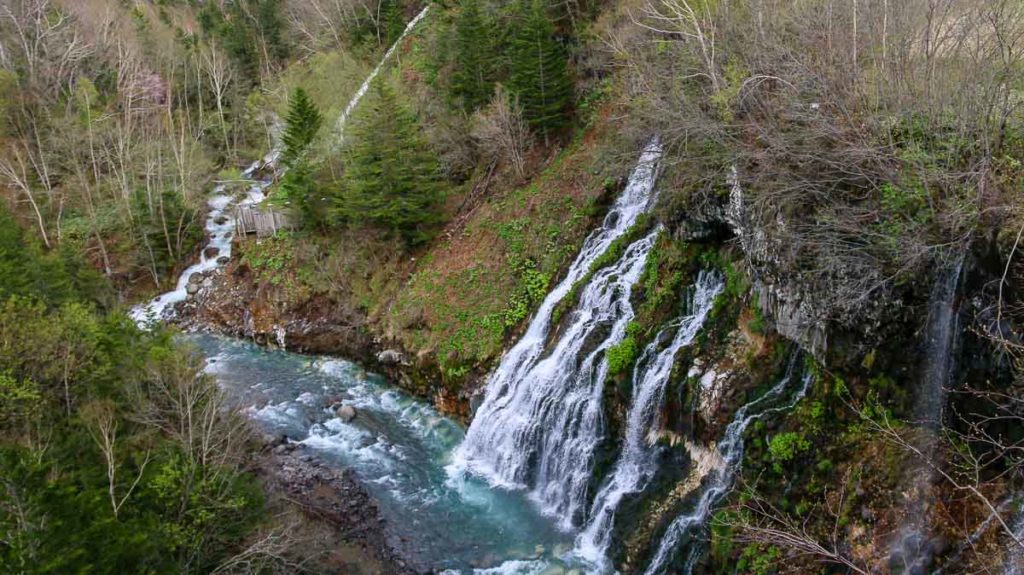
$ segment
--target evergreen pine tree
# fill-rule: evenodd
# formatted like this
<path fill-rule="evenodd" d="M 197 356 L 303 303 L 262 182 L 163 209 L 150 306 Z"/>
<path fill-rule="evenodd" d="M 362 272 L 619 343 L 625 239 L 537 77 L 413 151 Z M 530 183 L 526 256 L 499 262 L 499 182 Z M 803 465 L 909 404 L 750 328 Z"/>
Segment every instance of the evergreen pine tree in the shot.
<path fill-rule="evenodd" d="M 400 36 L 404 30 L 406 24 L 403 19 L 402 7 L 399 0 L 381 0 L 380 13 L 380 38 L 384 47 L 390 47 Z"/>
<path fill-rule="evenodd" d="M 411 246 L 429 240 L 439 220 L 442 196 L 437 161 L 420 135 L 421 129 L 414 114 L 400 102 L 393 90 L 380 79 L 373 83 L 369 99 L 364 101 L 354 122 L 350 146 L 347 150 L 347 162 L 343 189 L 334 214 L 353 223 L 368 223 L 386 228 L 399 235 Z"/>
<path fill-rule="evenodd" d="M 282 139 L 284 146 L 281 159 L 285 167 L 292 168 L 297 160 L 301 158 L 319 130 L 323 121 L 322 115 L 310 99 L 303 88 L 297 87 L 290 100 L 285 130 Z"/>
<path fill-rule="evenodd" d="M 573 89 L 567 69 L 567 57 L 562 46 L 555 37 L 555 29 L 548 15 L 543 0 L 519 0 L 516 9 L 516 23 L 512 34 L 510 50 L 511 54 L 509 87 L 517 99 L 525 118 L 532 128 L 543 135 L 545 139 L 565 126 Z"/>
<path fill-rule="evenodd" d="M 282 139 L 284 146 L 281 159 L 287 170 L 282 179 L 280 188 L 284 196 L 301 214 L 303 223 L 310 226 L 323 224 L 323 219 L 312 174 L 312 169 L 306 156 L 306 152 L 323 123 L 322 115 L 300 86 L 295 91 L 291 99 L 284 133 Z"/>
<path fill-rule="evenodd" d="M 492 63 L 494 59 L 493 48 L 494 28 L 481 9 L 480 0 L 462 0 L 461 7 L 455 21 L 455 68 L 452 75 L 451 86 L 452 93 L 466 109 L 471 111 L 488 102 L 492 94 L 494 85 Z"/>

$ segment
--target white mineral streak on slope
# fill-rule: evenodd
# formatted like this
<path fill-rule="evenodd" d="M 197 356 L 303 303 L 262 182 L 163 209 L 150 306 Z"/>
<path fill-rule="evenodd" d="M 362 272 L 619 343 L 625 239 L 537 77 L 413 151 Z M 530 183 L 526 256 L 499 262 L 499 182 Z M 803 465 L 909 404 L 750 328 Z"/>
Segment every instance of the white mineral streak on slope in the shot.
<path fill-rule="evenodd" d="M 788 386 L 794 367 L 792 363 L 786 375 L 767 393 L 740 408 L 735 415 L 733 420 L 727 427 L 723 438 L 717 446 L 723 463 L 707 484 L 691 512 L 676 517 L 667 529 L 650 564 L 644 575 L 655 575 L 663 573 L 668 563 L 685 536 L 689 536 L 704 526 L 714 507 L 731 487 L 736 467 L 742 460 L 744 448 L 743 434 L 749 424 L 767 415 L 790 409 L 805 395 L 812 377 L 809 373 L 804 376 L 801 387 L 792 399 L 784 405 L 751 413 L 751 410 L 766 402 L 782 396 Z M 692 565 L 698 554 L 691 551 L 685 572 L 692 573 Z"/>
<path fill-rule="evenodd" d="M 201 252 L 199 262 L 189 267 L 180 275 L 175 289 L 165 293 L 144 304 L 140 304 L 132 308 L 130 315 L 139 326 L 146 327 L 169 316 L 173 311 L 173 305 L 187 298 L 187 287 L 190 277 L 196 273 L 203 273 L 222 267 L 224 260 L 220 258 L 230 258 L 235 222 L 232 208 L 237 205 L 247 205 L 259 203 L 265 197 L 263 191 L 270 182 L 254 182 L 246 193 L 245 197 L 236 203 L 230 195 L 224 194 L 225 185 L 218 185 L 214 190 L 214 196 L 208 200 L 209 211 L 204 228 L 210 239 Z M 217 251 L 208 257 L 206 253 L 211 247 Z M 246 174 L 251 174 L 249 169 Z"/>
<path fill-rule="evenodd" d="M 611 476 L 598 493 L 592 506 L 588 525 L 577 539 L 574 554 L 593 564 L 598 572 L 609 571 L 607 552 L 611 537 L 615 513 L 625 495 L 642 491 L 651 479 L 657 467 L 651 438 L 664 397 L 665 387 L 668 383 L 678 350 L 691 344 L 700 330 L 717 297 L 724 287 L 722 279 L 717 273 L 702 271 L 697 278 L 687 316 L 681 318 L 675 337 L 664 349 L 658 352 L 660 337 L 648 345 L 634 373 L 632 385 L 633 395 L 630 409 L 628 413 L 624 444 Z"/>
<path fill-rule="evenodd" d="M 650 203 L 661 149 L 656 138 L 647 145 L 626 187 L 599 228 L 590 234 L 563 280 L 544 299 L 523 337 L 507 352 L 488 382 L 484 399 L 449 470 L 454 476 L 467 469 L 485 477 L 492 485 L 529 490 L 544 512 L 560 517 L 562 527 L 570 528 L 583 502 L 580 494 L 589 479 L 590 458 L 600 424 L 600 384 L 606 369 L 602 351 L 621 339 L 632 312 L 628 300 L 628 292 L 642 268 L 653 241 L 653 234 L 633 244 L 615 267 L 602 269 L 584 290 L 570 326 L 550 356 L 541 360 L 554 309 L 576 282 L 586 275 L 595 259 L 628 230 Z M 612 324 L 607 338 L 585 357 L 578 357 L 585 339 L 599 326 Z"/>
<path fill-rule="evenodd" d="M 338 143 L 342 143 L 344 138 L 344 128 L 349 117 L 368 90 L 372 82 L 395 51 L 402 41 L 428 12 L 430 7 L 428 4 L 408 23 L 402 33 L 394 43 L 390 46 L 378 64 L 364 81 L 348 103 L 337 121 Z"/>

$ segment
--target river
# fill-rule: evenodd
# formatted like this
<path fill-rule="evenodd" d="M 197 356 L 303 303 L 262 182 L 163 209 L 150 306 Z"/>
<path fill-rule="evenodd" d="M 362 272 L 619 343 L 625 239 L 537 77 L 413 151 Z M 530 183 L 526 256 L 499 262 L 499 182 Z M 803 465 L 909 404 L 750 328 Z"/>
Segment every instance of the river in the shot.
<path fill-rule="evenodd" d="M 370 373 L 353 363 L 337 358 L 306 356 L 258 346 L 246 341 L 206 334 L 183 335 L 208 357 L 207 369 L 240 410 L 247 414 L 264 432 L 287 435 L 323 461 L 353 470 L 378 502 L 391 546 L 417 569 L 461 573 L 528 574 L 565 573 L 568 567 L 556 558 L 569 552 L 573 534 L 557 531 L 554 520 L 540 515 L 522 493 L 491 487 L 484 481 L 465 474 L 451 474 L 445 469 L 465 433 L 462 427 L 425 403 L 400 392 L 379 375 Z M 355 407 L 358 415 L 347 424 L 334 415 L 329 405 L 339 401 Z"/>

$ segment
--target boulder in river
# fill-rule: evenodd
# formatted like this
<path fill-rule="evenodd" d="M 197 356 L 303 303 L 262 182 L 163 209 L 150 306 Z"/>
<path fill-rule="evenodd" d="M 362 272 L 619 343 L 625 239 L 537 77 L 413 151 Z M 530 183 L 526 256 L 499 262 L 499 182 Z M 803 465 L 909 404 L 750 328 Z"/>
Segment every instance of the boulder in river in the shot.
<path fill-rule="evenodd" d="M 216 247 L 210 247 L 204 248 L 204 255 L 206 259 L 211 259 L 215 257 L 220 253 L 220 249 Z"/>
<path fill-rule="evenodd" d="M 202 273 L 198 272 L 194 272 L 189 276 L 188 283 L 191 284 L 198 284 L 202 281 L 203 277 L 204 277 Z"/>
<path fill-rule="evenodd" d="M 227 263 L 230 259 L 229 257 L 225 256 L 219 256 L 216 261 L 218 264 L 223 265 Z"/>
<path fill-rule="evenodd" d="M 201 284 L 189 282 L 186 287 L 186 291 L 188 295 L 196 295 L 200 290 Z"/>
<path fill-rule="evenodd" d="M 214 223 L 217 225 L 222 225 L 226 224 L 228 220 L 227 216 L 221 215 L 216 218 L 215 217 Z"/>
<path fill-rule="evenodd" d="M 343 404 L 335 410 L 336 415 L 344 422 L 350 422 L 357 416 L 357 412 L 355 408 L 351 405 Z"/>

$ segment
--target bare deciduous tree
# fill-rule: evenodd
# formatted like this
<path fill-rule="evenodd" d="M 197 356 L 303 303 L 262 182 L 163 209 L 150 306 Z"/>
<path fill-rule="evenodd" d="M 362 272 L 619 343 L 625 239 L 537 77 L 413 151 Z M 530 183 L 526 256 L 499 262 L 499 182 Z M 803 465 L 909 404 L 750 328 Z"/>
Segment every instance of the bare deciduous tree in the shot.
<path fill-rule="evenodd" d="M 109 401 L 88 403 L 82 410 L 82 415 L 91 435 L 102 453 L 107 472 L 108 488 L 108 494 L 113 514 L 116 519 L 120 510 L 128 500 L 141 480 L 150 459 L 150 452 L 147 451 L 144 460 L 139 466 L 138 473 L 122 496 L 118 494 L 117 472 L 120 464 L 117 454 L 117 436 L 118 422 L 113 404 Z"/>
<path fill-rule="evenodd" d="M 525 178 L 525 155 L 531 144 L 531 137 L 529 129 L 518 107 L 508 96 L 502 86 L 498 85 L 494 96 L 489 106 L 475 114 L 473 118 L 472 135 L 485 153 L 495 157 L 504 158 L 512 167 L 517 178 Z"/>

